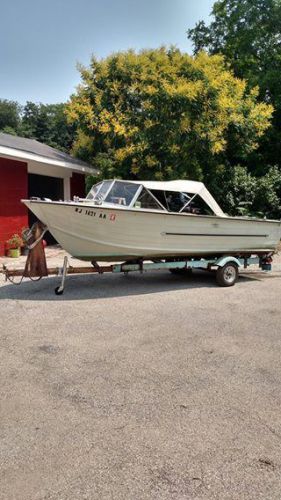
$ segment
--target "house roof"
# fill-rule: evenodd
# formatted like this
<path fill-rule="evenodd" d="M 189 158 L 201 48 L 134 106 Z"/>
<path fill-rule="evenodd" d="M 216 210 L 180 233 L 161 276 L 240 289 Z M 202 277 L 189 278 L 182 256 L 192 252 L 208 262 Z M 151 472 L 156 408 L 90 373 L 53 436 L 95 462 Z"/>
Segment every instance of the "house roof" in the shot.
<path fill-rule="evenodd" d="M 68 154 L 51 147 L 34 139 L 23 138 L 4 133 L 0 133 L 0 155 L 16 157 L 20 159 L 31 160 L 38 161 L 68 168 L 86 173 L 92 173 L 96 171 L 88 164 L 79 159 L 73 157 Z"/>

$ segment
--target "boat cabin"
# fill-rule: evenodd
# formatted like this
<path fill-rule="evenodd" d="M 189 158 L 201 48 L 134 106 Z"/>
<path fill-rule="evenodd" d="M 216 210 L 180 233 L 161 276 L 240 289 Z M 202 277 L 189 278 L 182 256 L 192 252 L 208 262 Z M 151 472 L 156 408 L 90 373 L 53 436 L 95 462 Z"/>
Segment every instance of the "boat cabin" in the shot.
<path fill-rule="evenodd" d="M 188 213 L 198 215 L 211 215 L 223 216 L 225 215 L 205 186 L 202 182 L 180 180 L 163 182 L 157 181 L 134 181 L 112 180 L 106 180 L 93 186 L 87 196 L 85 201 L 106 206 L 114 206 L 118 205 L 119 208 L 127 208 L 148 211 L 161 211 L 179 213 Z"/>

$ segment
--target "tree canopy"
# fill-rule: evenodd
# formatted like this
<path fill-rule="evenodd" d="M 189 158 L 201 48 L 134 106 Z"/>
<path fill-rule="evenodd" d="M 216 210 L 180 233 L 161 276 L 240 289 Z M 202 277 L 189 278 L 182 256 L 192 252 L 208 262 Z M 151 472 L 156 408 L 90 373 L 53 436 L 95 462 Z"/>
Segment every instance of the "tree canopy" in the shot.
<path fill-rule="evenodd" d="M 272 108 L 269 104 L 257 102 L 258 88 L 248 90 L 246 82 L 234 76 L 221 55 L 208 56 L 205 52 L 193 57 L 174 48 L 161 48 L 136 53 L 132 50 L 114 54 L 100 61 L 93 57 L 89 68 L 81 67 L 82 82 L 67 106 L 68 119 L 77 126 L 79 132 L 74 147 L 74 152 L 100 169 L 104 177 L 140 178 L 145 179 L 172 179 L 176 178 L 203 179 L 218 189 L 218 176 L 243 159 L 258 146 L 258 141 L 270 124 Z"/>
<path fill-rule="evenodd" d="M 236 76 L 247 79 L 252 86 L 259 85 L 261 98 L 272 103 L 279 108 L 281 104 L 280 72 L 281 68 L 281 0 L 219 0 L 214 3 L 212 11 L 213 20 L 208 27 L 202 20 L 196 24 L 195 28 L 188 31 L 189 37 L 193 41 L 195 54 L 202 49 L 207 50 L 210 54 L 223 53 L 234 70 Z"/>
<path fill-rule="evenodd" d="M 20 123 L 20 119 L 21 107 L 16 101 L 12 101 L 4 99 L 0 99 L 0 131 L 7 132 L 7 133 L 16 134 L 16 132 L 19 127 Z"/>
<path fill-rule="evenodd" d="M 34 103 L 29 101 L 23 107 L 18 102 L 0 99 L 0 131 L 29 138 L 33 138 L 50 146 L 67 152 L 71 149 L 75 134 L 75 126 L 68 123 L 65 112 L 65 103 L 51 104 Z"/>
<path fill-rule="evenodd" d="M 21 124 L 21 132 L 24 137 L 32 137 L 52 147 L 68 152 L 72 146 L 75 133 L 75 129 L 74 125 L 70 125 L 67 121 L 65 113 L 65 103 L 51 104 L 37 104 L 28 101 L 23 110 L 23 114 Z"/>
<path fill-rule="evenodd" d="M 260 175 L 268 170 L 268 165 L 278 165 L 281 169 L 281 87 L 280 83 L 281 65 L 281 0 L 219 0 L 214 3 L 212 11 L 212 21 L 208 26 L 202 21 L 198 22 L 194 28 L 188 31 L 189 38 L 193 41 L 195 54 L 204 49 L 210 54 L 223 54 L 236 76 L 247 80 L 249 88 L 259 85 L 259 100 L 265 102 L 273 104 L 274 108 L 272 127 L 261 142 L 261 146 L 257 154 L 251 157 L 249 163 L 249 168 Z"/>

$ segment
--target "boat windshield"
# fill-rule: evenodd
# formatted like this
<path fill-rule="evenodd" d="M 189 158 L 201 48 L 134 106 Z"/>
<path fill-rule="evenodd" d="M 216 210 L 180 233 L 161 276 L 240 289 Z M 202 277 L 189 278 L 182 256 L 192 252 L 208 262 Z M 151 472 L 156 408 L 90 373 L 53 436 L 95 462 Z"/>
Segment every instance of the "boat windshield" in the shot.
<path fill-rule="evenodd" d="M 87 199 L 92 200 L 96 200 L 103 201 L 104 197 L 107 193 L 113 181 L 103 181 L 93 186 L 87 196 Z"/>
<path fill-rule="evenodd" d="M 130 205 L 134 197 L 140 186 L 139 184 L 135 184 L 127 182 L 118 181 L 114 181 L 114 182 L 110 189 L 105 198 L 105 202 L 119 205 L 128 206 Z"/>
<path fill-rule="evenodd" d="M 214 213 L 208 204 L 203 200 L 199 194 L 183 192 L 158 190 L 154 189 L 149 190 L 140 184 L 125 181 L 111 180 L 106 180 L 93 186 L 87 196 L 87 200 L 92 200 L 99 204 L 104 202 L 109 204 L 122 206 L 126 207 L 131 206 L 134 208 L 140 208 L 146 210 L 166 210 L 169 212 L 198 214 L 203 215 L 213 215 Z"/>
<path fill-rule="evenodd" d="M 100 183 L 93 186 L 87 196 L 87 199 L 96 201 L 100 203 L 104 201 L 111 204 L 123 205 L 124 206 L 129 206 L 133 199 L 140 186 L 139 184 L 135 184 L 127 182 L 119 181 L 104 181 Z"/>

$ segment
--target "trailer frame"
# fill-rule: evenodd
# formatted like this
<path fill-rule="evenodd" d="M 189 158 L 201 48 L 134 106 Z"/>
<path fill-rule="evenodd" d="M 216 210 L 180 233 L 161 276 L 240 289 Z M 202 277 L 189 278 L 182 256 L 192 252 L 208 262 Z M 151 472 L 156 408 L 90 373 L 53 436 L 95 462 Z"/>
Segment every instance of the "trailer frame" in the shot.
<path fill-rule="evenodd" d="M 66 277 L 69 274 L 82 274 L 95 273 L 99 274 L 110 273 L 122 273 L 127 274 L 130 272 L 142 272 L 161 270 L 166 269 L 177 274 L 187 274 L 194 269 L 199 269 L 207 271 L 216 271 L 216 275 L 217 283 L 221 286 L 228 287 L 234 285 L 238 278 L 238 268 L 242 267 L 245 269 L 251 265 L 258 265 L 263 270 L 270 271 L 272 259 L 270 253 L 262 256 L 246 256 L 238 258 L 234 256 L 226 255 L 215 258 L 196 258 L 180 260 L 167 260 L 163 259 L 148 261 L 140 259 L 136 261 L 127 261 L 127 262 L 102 266 L 92 260 L 92 267 L 82 267 L 78 268 L 69 266 L 67 256 L 64 257 L 64 262 L 62 268 L 59 268 L 58 273 L 61 277 L 61 282 L 59 286 L 55 288 L 56 295 L 62 295 L 64 292 Z"/>
<path fill-rule="evenodd" d="M 167 269 L 174 274 L 187 275 L 194 269 L 198 269 L 211 272 L 215 271 L 217 284 L 224 287 L 234 286 L 238 278 L 238 270 L 242 267 L 245 269 L 252 265 L 258 265 L 263 271 L 271 271 L 272 253 L 268 253 L 261 255 L 250 255 L 244 256 L 224 255 L 205 258 L 207 257 L 166 258 L 150 260 L 139 259 L 121 263 L 102 265 L 93 260 L 90 267 L 86 266 L 78 267 L 70 266 L 68 257 L 65 255 L 62 267 L 47 268 L 47 276 L 56 275 L 60 277 L 60 284 L 54 290 L 56 295 L 62 295 L 65 289 L 67 276 L 74 274 L 89 274 L 93 273 L 98 274 L 111 273 L 115 274 L 122 273 L 127 274 L 131 272 L 138 272 L 142 273 L 150 271 L 154 271 Z M 39 281 L 45 274 L 41 276 L 35 275 L 28 275 L 25 273 L 26 269 L 8 269 L 4 264 L 2 272 L 5 276 L 6 281 L 8 280 L 15 284 L 20 284 L 24 277 L 29 278 L 33 281 Z M 15 282 L 12 278 L 17 276 L 21 278 L 20 282 Z"/>

